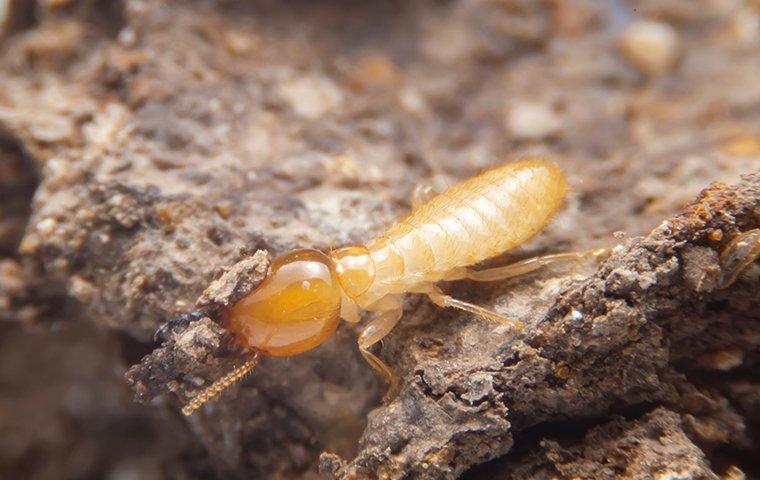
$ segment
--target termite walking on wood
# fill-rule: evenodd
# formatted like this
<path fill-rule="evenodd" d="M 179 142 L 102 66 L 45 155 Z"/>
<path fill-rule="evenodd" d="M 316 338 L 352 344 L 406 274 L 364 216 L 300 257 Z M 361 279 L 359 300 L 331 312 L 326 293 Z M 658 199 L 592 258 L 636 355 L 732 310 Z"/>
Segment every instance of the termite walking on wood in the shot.
<path fill-rule="evenodd" d="M 424 195 L 416 191 L 411 214 L 393 225 L 381 236 L 361 245 L 339 248 L 327 254 L 314 250 L 296 250 L 274 261 L 266 278 L 260 285 L 230 308 L 227 326 L 241 347 L 252 352 L 248 361 L 197 395 L 182 410 L 187 415 L 253 369 L 261 355 L 280 356 L 296 355 L 319 345 L 335 331 L 340 318 L 352 323 L 361 321 L 361 310 L 375 313 L 359 336 L 358 347 L 367 362 L 390 382 L 394 378 L 390 368 L 370 351 L 370 347 L 385 337 L 402 318 L 404 293 L 426 294 L 435 305 L 463 310 L 493 321 L 506 323 L 519 332 L 521 323 L 502 314 L 449 296 L 437 286 L 437 282 L 455 280 L 494 281 L 525 274 L 551 263 L 601 255 L 606 249 L 549 255 L 494 268 L 474 270 L 470 266 L 513 249 L 531 238 L 545 226 L 560 207 L 567 192 L 565 176 L 555 164 L 540 158 L 531 158 L 490 169 L 449 189 L 425 202 Z"/>

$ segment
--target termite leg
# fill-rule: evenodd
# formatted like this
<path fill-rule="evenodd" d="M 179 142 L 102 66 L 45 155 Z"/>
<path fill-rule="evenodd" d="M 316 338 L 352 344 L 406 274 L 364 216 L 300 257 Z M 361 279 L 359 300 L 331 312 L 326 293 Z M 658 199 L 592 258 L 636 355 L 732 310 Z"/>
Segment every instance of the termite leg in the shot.
<path fill-rule="evenodd" d="M 356 304 L 343 293 L 341 300 L 341 309 L 340 314 L 341 318 L 347 322 L 352 323 L 357 323 L 361 321 L 362 317 Z"/>
<path fill-rule="evenodd" d="M 416 185 L 412 193 L 411 201 L 412 211 L 416 211 L 423 205 L 437 195 L 433 188 L 429 185 L 420 184 Z"/>
<path fill-rule="evenodd" d="M 509 325 L 516 330 L 523 331 L 523 326 L 521 322 L 496 312 L 452 297 L 443 293 L 440 288 L 433 284 L 423 284 L 421 289 L 415 291 L 426 294 L 434 304 L 443 307 L 447 307 L 456 308 L 476 315 L 487 320 Z"/>
<path fill-rule="evenodd" d="M 720 262 L 724 272 L 721 284 L 721 288 L 725 288 L 731 285 L 741 273 L 745 269 L 752 263 L 760 257 L 760 229 L 753 229 L 739 235 L 733 240 L 729 244 L 724 250 L 720 257 Z"/>
<path fill-rule="evenodd" d="M 381 340 L 393 329 L 400 319 L 403 313 L 403 305 L 401 299 L 396 296 L 391 296 L 383 299 L 383 304 L 377 306 L 383 310 L 368 323 L 361 333 L 358 340 L 358 346 L 365 360 L 392 385 L 395 383 L 395 377 L 389 366 L 369 351 L 370 347 Z"/>
<path fill-rule="evenodd" d="M 609 253 L 609 249 L 605 248 L 592 249 L 592 250 L 577 252 L 569 252 L 530 258 L 508 265 L 480 270 L 476 270 L 468 268 L 459 268 L 452 271 L 444 280 L 451 280 L 468 279 L 476 281 L 487 282 L 506 279 L 529 273 L 548 265 L 555 263 L 579 260 L 588 257 L 600 257 Z"/>

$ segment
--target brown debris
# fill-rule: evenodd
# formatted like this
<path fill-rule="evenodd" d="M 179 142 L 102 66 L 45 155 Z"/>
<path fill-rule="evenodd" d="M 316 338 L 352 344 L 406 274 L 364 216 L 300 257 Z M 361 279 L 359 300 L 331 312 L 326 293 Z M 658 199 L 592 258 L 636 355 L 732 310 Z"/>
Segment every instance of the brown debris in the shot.
<path fill-rule="evenodd" d="M 223 310 L 250 291 L 264 279 L 269 264 L 266 252 L 259 250 L 253 255 L 242 260 L 231 267 L 205 290 L 196 303 L 200 310 L 171 319 L 158 330 L 155 337 L 164 341 L 162 345 L 143 359 L 141 363 L 129 369 L 126 375 L 139 400 L 146 402 L 167 391 L 175 392 L 185 403 L 192 396 L 186 393 L 187 388 L 192 391 L 203 387 L 204 378 L 210 382 L 216 379 L 214 375 L 231 369 L 235 362 L 242 358 L 230 333 L 221 326 Z M 217 323 L 207 315 L 217 316 Z"/>
<path fill-rule="evenodd" d="M 174 330 L 161 347 L 156 349 L 139 364 L 127 371 L 126 375 L 139 400 L 147 401 L 162 393 L 169 391 L 175 392 L 187 383 L 196 387 L 202 386 L 203 378 L 226 368 L 224 362 L 219 360 L 231 356 L 232 337 L 226 331 L 206 316 Z M 189 396 L 180 390 L 180 398 L 186 400 Z"/>
<path fill-rule="evenodd" d="M 503 462 L 503 475 L 493 475 L 494 480 L 541 478 L 591 478 L 599 480 L 653 478 L 662 480 L 681 478 L 715 480 L 719 478 L 710 468 L 702 450 L 692 442 L 686 433 L 680 417 L 677 413 L 660 407 L 633 421 L 618 418 L 590 429 L 581 440 L 544 438 L 539 441 L 537 450 L 521 458 L 519 462 Z"/>
<path fill-rule="evenodd" d="M 267 252 L 258 249 L 253 255 L 242 260 L 231 267 L 217 279 L 213 281 L 196 302 L 196 306 L 200 308 L 214 307 L 215 308 L 228 307 L 255 288 L 265 277 L 269 263 Z"/>

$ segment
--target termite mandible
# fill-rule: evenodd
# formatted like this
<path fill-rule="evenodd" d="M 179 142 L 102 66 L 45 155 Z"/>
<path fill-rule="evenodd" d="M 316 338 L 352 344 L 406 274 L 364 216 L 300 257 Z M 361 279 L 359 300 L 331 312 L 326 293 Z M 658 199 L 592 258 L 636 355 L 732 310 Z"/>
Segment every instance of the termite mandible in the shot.
<path fill-rule="evenodd" d="M 275 260 L 263 282 L 229 309 L 227 326 L 241 348 L 250 352 L 248 360 L 192 398 L 182 410 L 187 415 L 250 372 L 258 363 L 261 356 L 290 356 L 304 352 L 324 342 L 336 329 L 340 318 L 355 324 L 361 320 L 360 310 L 376 313 L 358 337 L 359 350 L 368 363 L 389 381 L 394 378 L 390 368 L 370 351 L 370 347 L 381 340 L 395 327 L 403 313 L 402 296 L 407 293 L 424 293 L 435 305 L 460 309 L 490 320 L 507 324 L 519 332 L 521 323 L 502 314 L 452 297 L 442 292 L 436 282 L 464 279 L 487 282 L 505 279 L 528 273 L 551 263 L 604 255 L 606 248 L 536 257 L 503 266 L 474 271 L 471 266 L 519 246 L 539 232 L 560 208 L 568 190 L 565 175 L 555 164 L 542 158 L 534 157 L 489 169 L 431 198 L 421 190 L 415 191 L 410 215 L 394 224 L 382 235 L 362 245 L 348 246 L 325 253 L 315 250 L 295 250 Z"/>

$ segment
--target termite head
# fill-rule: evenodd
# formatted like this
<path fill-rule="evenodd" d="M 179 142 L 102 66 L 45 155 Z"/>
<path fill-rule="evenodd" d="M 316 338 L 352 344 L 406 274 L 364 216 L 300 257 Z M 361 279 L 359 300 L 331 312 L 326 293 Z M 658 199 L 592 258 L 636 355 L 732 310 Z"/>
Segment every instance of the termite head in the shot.
<path fill-rule="evenodd" d="M 374 280 L 374 264 L 367 248 L 363 246 L 352 246 L 335 250 L 328 256 L 316 250 L 296 250 L 277 259 L 273 262 L 268 275 L 258 287 L 233 305 L 229 313 L 229 329 L 243 348 L 248 348 L 274 356 L 287 356 L 301 353 L 322 343 L 335 331 L 341 314 L 341 298 L 350 303 L 368 289 Z"/>
<path fill-rule="evenodd" d="M 335 330 L 339 321 L 341 306 L 341 285 L 333 262 L 327 255 L 315 250 L 296 250 L 274 261 L 266 278 L 257 288 L 233 305 L 230 311 L 228 329 L 232 331 L 241 346 L 275 356 L 285 356 L 298 354 L 310 349 L 326 340 Z"/>

